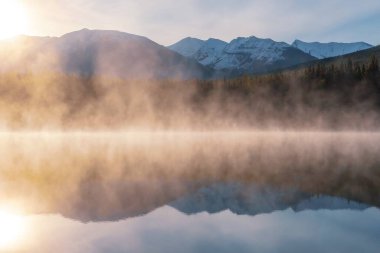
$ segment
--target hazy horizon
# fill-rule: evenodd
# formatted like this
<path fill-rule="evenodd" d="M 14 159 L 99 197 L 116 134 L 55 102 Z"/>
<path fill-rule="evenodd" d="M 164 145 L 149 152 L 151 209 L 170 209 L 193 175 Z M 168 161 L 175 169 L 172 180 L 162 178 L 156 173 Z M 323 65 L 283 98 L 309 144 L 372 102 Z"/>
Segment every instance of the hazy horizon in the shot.
<path fill-rule="evenodd" d="M 40 0 L 36 1 L 26 0 L 17 0 L 25 9 L 27 22 L 25 29 L 20 33 L 35 36 L 60 36 L 67 33 L 85 28 L 107 30 L 116 30 L 147 37 L 163 45 L 170 45 L 186 37 L 193 37 L 201 39 L 216 38 L 226 41 L 230 41 L 237 37 L 248 37 L 253 35 L 262 38 L 270 38 L 276 41 L 283 41 L 290 43 L 295 39 L 311 42 L 315 41 L 324 42 L 352 42 L 363 41 L 373 45 L 378 45 L 380 41 L 376 34 L 380 27 L 380 3 L 376 1 L 368 1 L 364 4 L 356 1 L 344 1 L 340 0 L 330 1 L 301 1 L 295 0 L 283 2 L 274 1 L 244 0 L 235 1 L 227 0 L 220 1 L 210 0 L 204 1 L 194 0 L 176 1 L 170 0 L 132 2 L 133 1 L 117 1 L 109 2 L 82 0 L 75 0 L 68 3 Z"/>
<path fill-rule="evenodd" d="M 178 40 L 168 44 L 161 44 L 163 46 L 170 46 L 184 39 L 189 38 L 199 39 L 205 41 L 209 39 L 218 39 L 226 42 L 229 43 L 233 40 L 239 37 L 253 37 L 251 36 L 257 37 L 261 39 L 271 39 L 277 42 L 284 42 L 290 45 L 296 40 L 299 40 L 308 43 L 348 43 L 363 42 L 369 44 L 373 46 L 377 46 L 380 45 L 380 44 L 372 44 L 366 41 L 361 40 L 361 41 L 332 41 L 310 40 L 304 40 L 299 38 L 295 38 L 292 40 L 285 41 L 280 39 L 278 40 L 268 37 L 260 37 L 253 34 L 252 35 L 240 36 L 238 36 L 229 40 L 224 40 L 217 37 L 207 37 L 201 38 L 193 36 L 186 36 Z M 131 33 L 127 31 L 118 30 L 112 29 L 103 29 L 91 28 L 83 27 L 63 34 L 48 36 L 50 35 L 37 35 L 29 34 L 25 33 L 17 35 L 16 36 L 44 37 L 53 38 L 58 38 L 70 33 L 77 32 L 84 30 L 99 31 L 112 31 L 125 33 L 140 36 L 142 36 L 152 40 L 160 44 L 158 41 L 154 40 L 150 37 L 141 35 L 142 34 Z M 9 38 L 5 39 L 2 40 L 9 40 Z"/>

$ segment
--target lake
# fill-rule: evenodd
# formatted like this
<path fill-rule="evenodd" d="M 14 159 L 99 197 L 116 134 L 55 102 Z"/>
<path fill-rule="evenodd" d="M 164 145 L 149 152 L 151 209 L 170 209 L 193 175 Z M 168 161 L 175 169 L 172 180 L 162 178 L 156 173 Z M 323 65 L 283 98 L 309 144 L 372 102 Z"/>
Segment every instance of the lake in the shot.
<path fill-rule="evenodd" d="M 222 132 L 70 132 L 65 133 L 47 132 L 41 133 L 25 132 L 0 134 L 0 225 L 0 251 L 13 252 L 237 252 L 378 252 L 380 245 L 380 134 L 367 132 L 318 132 L 248 131 Z"/>

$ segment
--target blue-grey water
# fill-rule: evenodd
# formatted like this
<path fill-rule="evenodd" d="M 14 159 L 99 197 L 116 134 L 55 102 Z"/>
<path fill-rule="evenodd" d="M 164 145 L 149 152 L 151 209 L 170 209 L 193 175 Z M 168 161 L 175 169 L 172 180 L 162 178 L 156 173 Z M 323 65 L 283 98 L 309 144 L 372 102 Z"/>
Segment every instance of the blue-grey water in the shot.
<path fill-rule="evenodd" d="M 0 158 L 0 222 L 4 223 L 0 231 L 0 251 L 13 252 L 226 252 L 378 252 L 380 247 L 380 135 L 373 133 L 261 132 L 177 133 L 141 133 L 116 133 L 39 133 L 5 134 L 1 136 L 0 149 L 3 154 Z M 12 239 L 8 232 L 16 230 Z"/>

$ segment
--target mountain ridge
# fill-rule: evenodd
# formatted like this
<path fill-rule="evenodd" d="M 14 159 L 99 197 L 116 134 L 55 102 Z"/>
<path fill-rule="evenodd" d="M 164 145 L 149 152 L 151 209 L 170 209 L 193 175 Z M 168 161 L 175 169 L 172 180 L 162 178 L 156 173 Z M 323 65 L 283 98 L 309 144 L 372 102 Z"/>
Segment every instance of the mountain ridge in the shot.
<path fill-rule="evenodd" d="M 314 42 L 310 43 L 296 40 L 291 45 L 285 42 L 278 42 L 268 38 L 264 39 L 253 36 L 236 38 L 229 42 L 213 38 L 203 40 L 191 37 L 185 38 L 170 46 L 165 47 L 146 37 L 113 30 L 91 30 L 87 28 L 65 34 L 59 37 L 43 37 L 22 35 L 13 40 L 0 41 L 0 57 L 7 59 L 0 64 L 0 72 L 58 72 L 88 76 L 101 75 L 131 79 L 212 79 L 237 77 L 243 75 L 263 74 L 285 70 L 316 63 L 322 56 L 324 61 L 332 57 L 343 57 L 348 54 L 373 48 L 370 44 L 364 42 L 348 43 L 324 43 Z"/>
<path fill-rule="evenodd" d="M 284 67 L 289 67 L 293 65 L 315 60 L 316 58 L 307 54 L 300 50 L 293 48 L 288 44 L 284 42 L 278 42 L 271 39 L 262 39 L 254 36 L 248 37 L 239 37 L 228 43 L 217 39 L 210 39 L 205 41 L 201 40 L 196 41 L 197 46 L 189 49 L 194 43 L 196 39 L 192 38 L 191 40 L 187 38 L 180 41 L 168 47 L 169 48 L 189 58 L 194 59 L 205 66 L 210 67 L 216 70 L 224 73 L 228 76 L 236 76 L 246 74 L 253 74 L 269 72 Z"/>
<path fill-rule="evenodd" d="M 195 61 L 179 54 L 145 37 L 117 31 L 107 30 L 94 30 L 84 29 L 65 34 L 60 37 L 46 37 L 26 36 L 18 37 L 13 40 L 4 41 L 0 42 L 0 57 L 8 60 L 0 63 L 0 72 L 30 72 L 34 73 L 47 72 L 55 72 L 69 74 L 77 74 L 85 76 L 101 75 L 132 79 L 192 79 L 196 78 L 207 79 L 212 75 L 212 71 Z"/>
<path fill-rule="evenodd" d="M 315 42 L 306 42 L 296 39 L 292 44 L 292 46 L 319 59 L 323 59 L 333 57 L 344 55 L 355 52 L 360 51 L 374 47 L 368 43 L 362 42 L 355 42 L 347 43 L 331 42 L 327 43 Z"/>

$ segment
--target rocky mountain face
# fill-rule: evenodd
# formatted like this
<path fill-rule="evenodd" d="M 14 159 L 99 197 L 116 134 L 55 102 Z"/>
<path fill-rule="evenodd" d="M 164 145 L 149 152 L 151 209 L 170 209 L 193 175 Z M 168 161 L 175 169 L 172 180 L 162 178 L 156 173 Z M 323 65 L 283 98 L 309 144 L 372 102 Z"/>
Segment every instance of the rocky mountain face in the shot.
<path fill-rule="evenodd" d="M 313 61 L 318 59 L 322 59 L 344 55 L 371 48 L 373 46 L 364 42 L 346 43 L 338 43 L 334 42 L 328 43 L 321 43 L 317 42 L 309 43 L 298 40 L 296 40 L 290 45 L 284 42 L 277 42 L 270 39 L 261 39 L 254 36 L 244 38 L 242 37 L 237 38 L 228 43 L 217 39 L 201 40 L 193 38 L 186 38 L 168 47 L 170 49 L 184 56 L 188 57 L 197 61 L 203 65 L 214 69 L 228 76 L 235 76 L 245 74 L 250 74 L 265 73 L 290 67 Z"/>
<path fill-rule="evenodd" d="M 264 73 L 288 67 L 310 61 L 315 60 L 316 58 L 284 42 L 277 42 L 270 39 L 262 39 L 253 36 L 245 38 L 240 37 L 233 40 L 229 43 L 216 39 L 210 39 L 202 42 L 194 39 L 184 39 L 169 47 L 171 49 L 185 56 L 196 60 L 203 65 L 224 73 L 230 75 L 234 75 Z"/>

